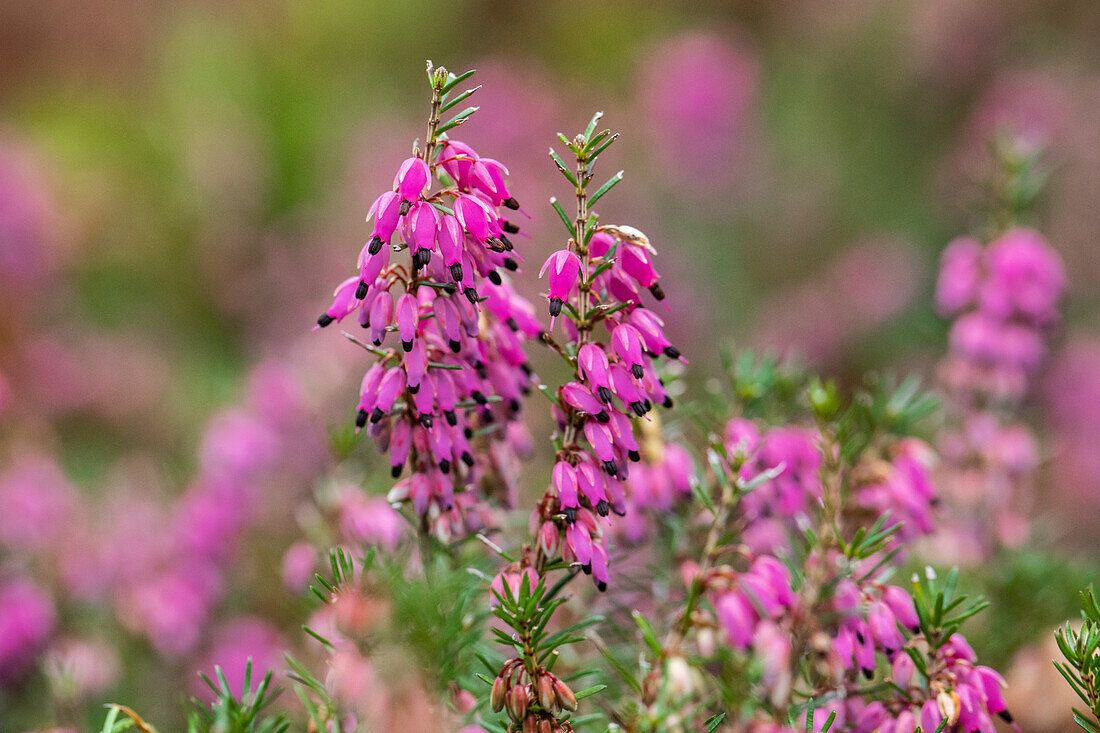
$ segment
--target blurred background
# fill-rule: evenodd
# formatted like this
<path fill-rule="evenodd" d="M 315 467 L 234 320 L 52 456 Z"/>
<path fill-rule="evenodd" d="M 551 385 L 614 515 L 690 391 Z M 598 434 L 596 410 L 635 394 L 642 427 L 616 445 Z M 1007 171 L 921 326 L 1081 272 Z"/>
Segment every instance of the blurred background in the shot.
<path fill-rule="evenodd" d="M 425 128 L 425 58 L 456 71 L 477 68 L 479 110 L 460 137 L 512 169 L 511 187 L 530 219 L 519 245 L 530 263 L 521 286 L 531 298 L 540 291 L 532 269 L 562 241 L 547 197 L 568 194 L 545 153 L 557 133 L 579 131 L 597 108 L 621 135 L 605 175 L 625 167 L 627 177 L 601 205 L 604 222 L 637 225 L 655 242 L 668 299 L 667 331 L 690 359 L 688 397 L 701 397 L 719 372 L 719 345 L 790 353 L 850 384 L 872 368 L 932 375 L 945 346 L 946 325 L 930 305 L 939 254 L 948 240 L 985 224 L 987 141 L 1000 130 L 1043 144 L 1050 180 L 1031 217 L 1064 259 L 1071 282 L 1066 315 L 1045 374 L 1026 407 L 1040 434 L 1042 462 L 1032 541 L 999 562 L 981 590 L 994 597 L 984 656 L 1022 676 L 1017 688 L 1046 696 L 1052 651 L 1033 644 L 1075 609 L 1074 589 L 1100 568 L 1100 322 L 1100 5 L 1093 0 L 861 0 L 749 2 L 451 2 L 354 0 L 246 2 L 3 0 L 0 14 L 0 731 L 91 724 L 102 700 L 143 701 L 149 717 L 170 722 L 197 669 L 233 658 L 235 646 L 269 650 L 274 665 L 304 612 L 282 587 L 308 575 L 315 557 L 295 540 L 325 541 L 311 494 L 323 475 L 329 496 L 339 496 L 357 476 L 334 471 L 325 436 L 346 429 L 363 360 L 337 333 L 308 333 L 332 286 L 348 274 L 367 235 L 365 212 Z M 1060 729 L 1056 705 L 1050 715 L 1031 729 Z"/>

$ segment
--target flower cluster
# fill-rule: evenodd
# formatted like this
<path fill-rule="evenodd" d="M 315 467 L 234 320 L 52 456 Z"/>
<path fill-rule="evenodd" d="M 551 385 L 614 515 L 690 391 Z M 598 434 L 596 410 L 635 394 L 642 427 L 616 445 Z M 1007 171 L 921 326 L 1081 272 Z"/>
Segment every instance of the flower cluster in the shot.
<path fill-rule="evenodd" d="M 820 436 L 816 430 L 795 426 L 779 426 L 762 432 L 754 422 L 744 418 L 734 418 L 726 424 L 724 443 L 727 454 L 741 458 L 740 478 L 745 481 L 770 472 L 769 477 L 741 499 L 741 509 L 746 521 L 742 540 L 752 551 L 773 553 L 790 547 L 791 536 L 810 521 L 822 499 Z M 890 540 L 893 547 L 931 533 L 934 527 L 933 510 L 937 500 L 932 479 L 936 456 L 930 445 L 917 438 L 910 437 L 886 442 L 876 450 L 865 452 L 852 476 L 852 495 L 845 509 L 844 523 L 854 527 L 884 518 L 898 528 Z"/>
<path fill-rule="evenodd" d="M 1018 226 L 1007 231 L 986 246 L 971 238 L 956 239 L 944 251 L 935 299 L 942 314 L 954 318 L 949 337 L 949 352 L 941 365 L 940 376 L 949 398 L 953 422 L 940 441 L 945 475 L 942 483 L 950 489 L 958 526 L 951 528 L 968 547 L 960 546 L 957 554 L 970 559 L 982 558 L 994 544 L 1016 545 L 1028 536 L 1027 515 L 1038 451 L 1030 431 L 1015 420 L 1014 413 L 1046 357 L 1046 337 L 1059 320 L 1058 305 L 1067 284 L 1060 258 L 1038 232 Z"/>
<path fill-rule="evenodd" d="M 576 188 L 578 207 L 576 217 L 571 221 L 557 203 L 553 202 L 571 234 L 568 247 L 550 254 L 539 275 L 547 277 L 551 333 L 558 317 L 565 311 L 565 345 L 560 345 L 549 332 L 542 337 L 565 358 L 573 372 L 572 378 L 557 390 L 555 415 L 560 433 L 550 487 L 533 517 L 543 555 L 551 554 L 557 536 L 564 529 L 563 557 L 591 573 L 599 589 L 607 588 L 607 539 L 599 518 L 627 513 L 625 482 L 642 456 L 635 426 L 657 405 L 669 407 L 673 404 L 658 374 L 657 358 L 681 359 L 681 355 L 664 333 L 664 321 L 643 303 L 643 290 L 658 302 L 665 297 L 653 262 L 654 248 L 643 233 L 629 226 L 601 226 L 588 208 L 623 177 L 621 171 L 592 195 L 586 191 L 597 156 L 617 137 L 606 130 L 593 135 L 599 114 L 584 133 L 571 140 L 562 137 L 577 160 L 575 175 L 552 150 L 551 154 L 562 173 Z"/>
<path fill-rule="evenodd" d="M 1060 259 L 1042 236 L 1034 230 L 1018 227 L 1005 232 L 984 248 L 977 240 L 966 237 L 955 240 L 944 251 L 936 292 L 937 305 L 943 315 L 954 318 L 949 339 L 949 355 L 943 366 L 943 380 L 948 387 L 976 401 L 1017 402 L 1026 392 L 1030 377 L 1042 363 L 1046 352 L 1044 336 L 1059 321 L 1058 305 L 1066 286 L 1065 273 Z"/>
<path fill-rule="evenodd" d="M 393 478 L 399 478 L 407 465 L 412 470 L 390 493 L 391 502 L 407 501 L 442 540 L 482 527 L 471 498 L 459 497 L 499 472 L 490 450 L 475 450 L 470 443 L 481 437 L 490 442 L 523 442 L 510 426 L 518 421 L 522 397 L 530 388 L 532 376 L 522 345 L 542 331 L 530 305 L 506 282 L 506 272 L 518 270 L 521 261 L 508 235 L 520 231 L 505 215 L 519 206 L 506 185 L 507 168 L 443 133 L 468 119 L 474 108 L 468 109 L 442 125 L 439 116 L 475 90 L 447 97 L 460 79 L 428 65 L 433 94 L 426 145 L 399 166 L 391 191 L 383 192 L 370 207 L 368 221 L 374 219 L 370 237 L 359 256 L 357 273 L 337 286 L 332 305 L 317 319 L 319 328 L 355 315 L 371 345 L 361 344 L 377 357 L 362 379 L 356 419 L 389 455 Z M 393 261 L 391 254 L 408 251 L 408 262 Z"/>
<path fill-rule="evenodd" d="M 918 726 L 925 731 L 936 731 L 942 725 L 947 729 L 992 733 L 995 729 L 992 717 L 997 716 L 1009 723 L 1014 723 L 1006 705 L 1003 692 L 1006 684 L 1001 675 L 990 667 L 976 664 L 977 656 L 964 637 L 956 633 L 930 655 L 926 664 L 927 677 L 918 674 L 914 659 L 921 659 L 903 651 L 895 652 L 890 660 L 890 680 L 896 693 L 891 699 L 850 706 L 859 709 L 848 712 L 854 728 L 860 733 L 889 730 L 913 732 Z"/>
<path fill-rule="evenodd" d="M 628 511 L 621 523 L 623 535 L 628 542 L 639 543 L 651 536 L 652 524 L 664 517 L 676 507 L 687 503 L 692 495 L 692 479 L 696 473 L 693 457 L 683 445 L 673 442 L 664 442 L 659 435 L 659 427 L 655 421 L 641 424 L 643 435 L 641 443 L 643 460 L 633 465 L 625 482 Z"/>

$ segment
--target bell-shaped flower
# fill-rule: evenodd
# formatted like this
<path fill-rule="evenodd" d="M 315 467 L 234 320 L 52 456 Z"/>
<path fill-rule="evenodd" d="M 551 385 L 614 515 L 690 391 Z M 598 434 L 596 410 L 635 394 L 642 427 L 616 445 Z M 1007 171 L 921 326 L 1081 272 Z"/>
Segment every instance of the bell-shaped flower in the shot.
<path fill-rule="evenodd" d="M 602 402 L 606 404 L 610 403 L 612 396 L 609 375 L 609 361 L 602 345 L 593 343 L 587 343 L 580 348 L 577 355 L 577 361 L 579 372 Z"/>
<path fill-rule="evenodd" d="M 356 296 L 359 280 L 359 276 L 354 276 L 342 282 L 335 290 L 333 303 L 318 319 L 314 330 L 325 327 L 335 321 L 340 321 L 354 310 L 360 304 Z"/>
<path fill-rule="evenodd" d="M 577 508 L 579 507 L 577 490 L 578 484 L 576 470 L 573 466 L 564 461 L 558 461 L 552 471 L 552 484 L 558 496 L 567 519 L 571 524 L 577 521 Z"/>
<path fill-rule="evenodd" d="M 439 249 L 442 256 L 444 265 L 449 268 L 452 280 L 459 283 L 463 280 L 463 270 L 461 262 L 464 251 L 465 234 L 459 221 L 455 216 L 443 215 L 440 220 L 437 238 Z"/>
<path fill-rule="evenodd" d="M 594 453 L 601 462 L 605 472 L 610 476 L 616 476 L 619 470 L 615 460 L 614 448 L 609 428 L 593 420 L 587 420 L 584 425 L 584 433 Z"/>
<path fill-rule="evenodd" d="M 914 633 L 918 631 L 920 627 L 919 620 L 912 597 L 903 589 L 897 586 L 887 586 L 883 591 L 882 597 L 899 623 Z"/>
<path fill-rule="evenodd" d="M 552 319 L 560 315 L 564 302 L 568 300 L 578 283 L 581 266 L 581 260 L 572 250 L 558 250 L 550 256 L 542 267 L 539 275 L 540 279 L 549 272 L 548 280 L 550 305 L 549 310 Z"/>
<path fill-rule="evenodd" d="M 560 391 L 561 397 L 564 402 L 579 411 L 590 415 L 602 423 L 608 423 L 611 419 L 603 404 L 598 401 L 586 387 L 576 381 L 564 384 Z"/>
<path fill-rule="evenodd" d="M 630 368 L 634 378 L 641 379 L 644 374 L 644 364 L 643 343 L 641 333 L 632 325 L 624 323 L 617 326 L 611 331 L 611 346 L 614 353 L 621 362 Z"/>
<path fill-rule="evenodd" d="M 379 294 L 371 305 L 369 323 L 372 343 L 376 346 L 380 346 L 385 338 L 386 330 L 393 320 L 394 310 L 394 302 L 392 294 L 387 291 Z"/>
<path fill-rule="evenodd" d="M 399 297 L 396 304 L 396 317 L 399 335 L 403 350 L 407 353 L 411 351 L 416 337 L 418 322 L 418 304 L 415 296 L 407 292 Z"/>
<path fill-rule="evenodd" d="M 388 245 L 400 221 L 402 204 L 402 197 L 394 191 L 384 193 L 375 200 L 369 210 L 367 219 L 374 217 L 375 221 L 371 237 L 367 245 L 368 254 L 377 255 L 384 245 Z"/>
<path fill-rule="evenodd" d="M 406 160 L 402 163 L 394 179 L 394 189 L 402 199 L 410 203 L 415 203 L 426 191 L 430 183 L 431 175 L 430 169 L 426 162 L 419 158 L 414 157 Z"/>
<path fill-rule="evenodd" d="M 378 385 L 378 397 L 370 418 L 371 423 L 377 423 L 389 413 L 398 396 L 404 391 L 406 385 L 404 368 L 399 367 L 391 367 L 385 374 Z"/>

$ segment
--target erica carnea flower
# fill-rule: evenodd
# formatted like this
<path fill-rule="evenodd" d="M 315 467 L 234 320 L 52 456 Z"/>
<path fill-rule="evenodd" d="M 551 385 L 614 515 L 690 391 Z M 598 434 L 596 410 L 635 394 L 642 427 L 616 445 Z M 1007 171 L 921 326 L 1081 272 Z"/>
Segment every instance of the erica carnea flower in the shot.
<path fill-rule="evenodd" d="M 967 237 L 954 240 L 943 253 L 936 295 L 940 313 L 954 318 L 949 335 L 948 353 L 938 371 L 947 395 L 952 419 L 940 440 L 943 457 L 941 482 L 949 489 L 953 521 L 945 531 L 965 540 L 974 548 L 967 559 L 978 559 L 998 544 L 1017 545 L 1026 538 L 1038 450 L 1028 428 L 1016 421 L 1016 410 L 1046 360 L 1048 336 L 1060 318 L 1058 307 L 1066 286 L 1066 277 L 1060 257 L 1036 230 L 1013 226 L 986 245 Z"/>
<path fill-rule="evenodd" d="M 622 178 L 621 172 L 592 194 L 587 188 L 597 156 L 616 138 L 608 130 L 594 134 L 598 115 L 585 133 L 565 142 L 576 160 L 576 172 L 569 170 L 562 159 L 550 151 L 556 165 L 576 188 L 578 209 L 572 220 L 554 200 L 553 204 L 570 231 L 567 247 L 550 255 L 539 274 L 547 278 L 551 332 L 558 315 L 567 315 L 566 342 L 560 345 L 549 333 L 542 337 L 568 361 L 574 377 L 557 391 L 558 450 L 549 489 L 533 519 L 541 534 L 552 533 L 551 525 L 564 532 L 563 557 L 592 575 L 598 588 L 605 589 L 608 583 L 607 518 L 610 514 L 625 515 L 627 507 L 625 483 L 642 456 L 638 427 L 656 405 L 670 407 L 672 402 L 661 381 L 657 359 L 681 357 L 664 332 L 664 321 L 646 306 L 665 297 L 651 259 L 656 252 L 643 232 L 628 226 L 601 226 L 589 207 Z M 554 545 L 543 537 L 538 542 L 544 549 Z"/>
<path fill-rule="evenodd" d="M 38 654 L 46 644 L 57 622 L 57 613 L 52 602 L 39 587 L 28 580 L 19 578 L 0 578 L 0 685 L 15 684 L 31 669 Z"/>
<path fill-rule="evenodd" d="M 1015 227 L 984 247 L 975 240 L 964 238 L 952 242 L 944 252 L 937 288 L 937 304 L 944 315 L 954 317 L 949 343 L 950 353 L 944 368 L 945 380 L 951 388 L 1011 401 L 1018 400 L 1026 389 L 1028 378 L 1042 362 L 1045 353 L 1044 336 L 1059 319 L 1058 305 L 1066 287 L 1065 273 L 1059 256 L 1039 233 L 1030 229 Z"/>
<path fill-rule="evenodd" d="M 411 469 L 390 494 L 390 501 L 409 502 L 437 535 L 444 539 L 483 525 L 465 510 L 471 502 L 458 497 L 499 472 L 493 451 L 479 444 L 508 443 L 514 434 L 506 427 L 519 419 L 522 397 L 531 386 L 531 372 L 522 346 L 541 331 L 531 306 L 506 281 L 506 272 L 517 270 L 521 261 L 507 235 L 519 230 L 504 213 L 519 206 L 506 185 L 507 168 L 494 159 L 481 157 L 472 147 L 447 137 L 446 132 L 469 118 L 473 108 L 442 124 L 439 113 L 470 94 L 451 94 L 456 77 L 428 65 L 433 94 L 430 121 L 424 145 L 398 167 L 391 190 L 381 194 L 368 211 L 374 225 L 358 261 L 358 273 L 337 286 L 332 304 L 317 321 L 320 328 L 355 314 L 372 347 L 362 343 L 376 358 L 363 377 L 356 412 L 356 427 L 367 431 L 388 454 L 394 479 Z"/>

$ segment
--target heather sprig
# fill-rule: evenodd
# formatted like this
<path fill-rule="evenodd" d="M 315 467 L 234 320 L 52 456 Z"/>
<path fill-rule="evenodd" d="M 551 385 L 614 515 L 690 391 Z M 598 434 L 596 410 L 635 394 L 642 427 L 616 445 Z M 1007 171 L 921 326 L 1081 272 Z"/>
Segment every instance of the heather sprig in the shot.
<path fill-rule="evenodd" d="M 562 558 L 580 565 L 602 591 L 610 581 L 605 531 L 609 514 L 625 515 L 627 508 L 623 482 L 629 477 L 631 464 L 642 460 L 638 425 L 656 405 L 671 406 L 672 401 L 662 383 L 655 360 L 661 356 L 677 360 L 681 355 L 664 334 L 662 319 L 644 306 L 641 291 L 646 289 L 654 300 L 665 299 L 652 260 L 655 250 L 644 233 L 632 227 L 602 225 L 591 207 L 623 178 L 622 170 L 592 191 L 597 159 L 619 136 L 607 129 L 596 132 L 602 113 L 595 114 L 585 130 L 571 139 L 558 134 L 576 163 L 571 166 L 551 148 L 550 157 L 565 179 L 574 187 L 576 210 L 572 219 L 556 199 L 550 201 L 570 236 L 566 247 L 549 255 L 539 275 L 547 277 L 550 330 L 541 336 L 568 364 L 573 375 L 553 394 L 558 431 L 554 437 L 556 452 L 551 484 L 531 522 L 539 527 L 535 568 L 541 572 L 563 532 Z M 555 320 L 564 314 L 565 343 L 554 337 Z"/>
<path fill-rule="evenodd" d="M 1020 224 L 1045 179 L 1036 150 L 1021 151 L 1003 139 L 994 146 L 997 168 L 989 205 L 991 225 L 981 237 L 962 236 L 953 241 L 943 250 L 935 297 L 940 314 L 951 319 L 947 353 L 937 371 L 946 399 L 948 426 L 939 437 L 944 463 L 941 478 L 944 485 L 965 487 L 946 496 L 952 504 L 953 525 L 946 529 L 959 537 L 971 561 L 988 556 L 996 547 L 1020 545 L 1029 535 L 1029 508 L 1034 499 L 1034 479 L 1040 450 L 1033 432 L 1020 419 L 1021 404 L 1034 388 L 1047 360 L 1050 340 L 1061 319 L 1059 307 L 1068 283 L 1061 257 L 1038 230 Z"/>
<path fill-rule="evenodd" d="M 1065 661 L 1054 661 L 1055 667 L 1085 705 L 1087 712 L 1073 708 L 1074 721 L 1088 733 L 1098 733 L 1100 729 L 1100 610 L 1094 590 L 1091 585 L 1080 593 L 1082 606 L 1080 627 L 1076 628 L 1068 622 L 1055 632 L 1055 639 Z"/>
<path fill-rule="evenodd" d="M 392 476 L 399 479 L 407 466 L 412 470 L 389 493 L 390 502 L 412 505 L 422 531 L 443 542 L 485 528 L 491 521 L 478 493 L 495 493 L 505 505 L 511 500 L 512 481 L 490 445 L 515 446 L 526 442 L 518 414 L 533 377 L 522 346 L 540 330 L 530 305 L 507 283 L 507 273 L 519 270 L 521 260 L 508 236 L 520 230 L 505 214 L 520 207 L 506 185 L 507 167 L 480 154 L 447 134 L 470 119 L 477 107 L 467 107 L 444 122 L 445 115 L 477 91 L 477 86 L 460 92 L 458 86 L 474 72 L 456 76 L 429 63 L 430 111 L 424 140 L 399 167 L 391 190 L 376 198 L 367 216 L 375 222 L 358 260 L 358 272 L 338 286 L 333 303 L 317 320 L 320 328 L 356 314 L 367 339 L 344 334 L 375 358 L 362 380 L 355 425 L 366 430 L 389 455 Z"/>

